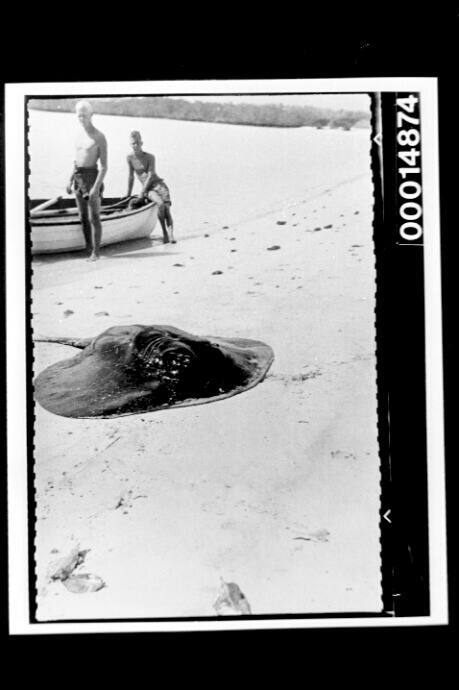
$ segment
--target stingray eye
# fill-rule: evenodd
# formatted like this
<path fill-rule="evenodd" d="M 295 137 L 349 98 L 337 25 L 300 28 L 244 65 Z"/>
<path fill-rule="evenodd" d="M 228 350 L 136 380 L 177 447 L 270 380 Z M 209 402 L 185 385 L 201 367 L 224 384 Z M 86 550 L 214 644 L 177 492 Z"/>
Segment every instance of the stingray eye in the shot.
<path fill-rule="evenodd" d="M 175 370 L 182 370 L 188 368 L 191 364 L 195 356 L 191 349 L 187 346 L 178 342 L 174 342 L 169 345 L 164 353 L 164 361 Z"/>

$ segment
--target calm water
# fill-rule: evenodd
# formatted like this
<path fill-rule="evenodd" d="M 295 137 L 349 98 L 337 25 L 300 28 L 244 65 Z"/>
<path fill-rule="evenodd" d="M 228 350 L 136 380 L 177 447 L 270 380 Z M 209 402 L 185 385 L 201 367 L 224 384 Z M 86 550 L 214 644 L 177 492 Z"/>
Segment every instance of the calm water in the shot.
<path fill-rule="evenodd" d="M 158 174 L 165 179 L 171 191 L 173 212 L 178 233 L 182 236 L 190 234 L 207 222 L 213 225 L 241 222 L 275 209 L 281 212 L 298 200 L 309 200 L 324 191 L 358 176 L 370 175 L 370 129 L 363 129 L 347 132 L 336 130 L 317 130 L 312 128 L 282 129 L 116 116 L 96 115 L 93 122 L 106 136 L 108 143 L 108 171 L 105 182 L 105 196 L 122 196 L 126 194 L 127 180 L 126 156 L 130 152 L 128 140 L 130 130 L 137 129 L 143 134 L 144 150 L 155 154 Z M 31 198 L 49 198 L 63 194 L 73 166 L 74 142 L 79 125 L 74 114 L 30 110 L 29 152 L 31 161 L 30 194 Z M 139 189 L 137 182 L 133 193 Z"/>

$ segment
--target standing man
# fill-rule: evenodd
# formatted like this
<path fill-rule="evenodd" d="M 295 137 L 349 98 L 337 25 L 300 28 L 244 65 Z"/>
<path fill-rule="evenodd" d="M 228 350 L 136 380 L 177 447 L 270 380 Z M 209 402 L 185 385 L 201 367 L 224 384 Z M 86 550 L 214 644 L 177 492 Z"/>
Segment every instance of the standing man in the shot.
<path fill-rule="evenodd" d="M 82 128 L 76 139 L 75 167 L 67 187 L 67 193 L 74 191 L 76 199 L 86 245 L 89 255 L 89 260 L 94 261 L 99 260 L 102 231 L 100 216 L 100 202 L 103 189 L 103 180 L 107 171 L 107 145 L 105 137 L 92 123 L 93 112 L 90 102 L 82 100 L 76 104 L 76 113 Z"/>

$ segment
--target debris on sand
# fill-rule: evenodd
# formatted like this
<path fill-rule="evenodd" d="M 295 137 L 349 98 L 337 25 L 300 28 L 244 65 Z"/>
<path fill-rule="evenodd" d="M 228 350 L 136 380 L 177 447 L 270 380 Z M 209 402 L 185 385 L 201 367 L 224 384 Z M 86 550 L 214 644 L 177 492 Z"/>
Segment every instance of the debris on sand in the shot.
<path fill-rule="evenodd" d="M 330 536 L 330 532 L 325 529 L 318 529 L 318 530 L 310 533 L 306 536 L 301 536 L 293 537 L 294 540 L 312 541 L 317 542 L 327 542 L 329 541 L 328 537 Z"/>
<path fill-rule="evenodd" d="M 178 263 L 173 264 L 174 267 L 184 267 L 184 264 Z"/>
<path fill-rule="evenodd" d="M 99 576 L 91 574 L 83 574 L 73 575 L 63 581 L 64 586 L 72 593 L 79 593 L 94 592 L 106 587 L 106 583 Z"/>
<path fill-rule="evenodd" d="M 72 310 L 68 309 L 63 312 L 64 317 L 67 317 L 75 313 Z"/>
<path fill-rule="evenodd" d="M 250 615 L 252 612 L 248 600 L 237 584 L 232 582 L 225 582 L 221 577 L 221 586 L 219 595 L 213 606 L 219 616 L 230 615 Z"/>
<path fill-rule="evenodd" d="M 354 214 L 355 215 L 359 214 L 359 211 L 355 211 Z"/>
<path fill-rule="evenodd" d="M 113 509 L 116 510 L 119 508 L 132 508 L 133 494 L 133 490 L 129 489 L 121 492 L 116 500 L 115 505 L 114 503 Z"/>
<path fill-rule="evenodd" d="M 109 313 L 105 311 L 102 311 L 95 313 L 95 316 L 109 316 Z"/>
<path fill-rule="evenodd" d="M 103 289 L 103 286 L 96 285 L 95 284 L 94 289 Z"/>
<path fill-rule="evenodd" d="M 99 576 L 88 573 L 79 573 L 75 574 L 75 571 L 84 561 L 89 549 L 81 551 L 78 545 L 72 549 L 68 555 L 52 562 L 48 569 L 48 581 L 53 582 L 59 580 L 63 583 L 66 588 L 73 593 L 81 593 L 98 591 L 107 585 Z"/>
<path fill-rule="evenodd" d="M 204 238 L 205 237 L 207 238 L 211 236 L 208 234 L 204 234 Z"/>
<path fill-rule="evenodd" d="M 267 248 L 267 250 L 271 251 L 273 250 L 277 250 L 281 248 L 279 245 L 274 245 L 272 246 Z"/>
<path fill-rule="evenodd" d="M 54 561 L 50 565 L 48 569 L 48 578 L 50 581 L 61 580 L 66 580 L 78 566 L 83 563 L 88 550 L 80 550 L 78 545 L 72 549 L 68 555 Z"/>

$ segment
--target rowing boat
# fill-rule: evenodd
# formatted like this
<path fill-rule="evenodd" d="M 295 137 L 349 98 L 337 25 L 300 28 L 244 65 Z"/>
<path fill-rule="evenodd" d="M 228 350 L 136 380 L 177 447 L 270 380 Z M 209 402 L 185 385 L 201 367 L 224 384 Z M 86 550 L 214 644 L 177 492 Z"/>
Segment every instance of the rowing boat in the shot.
<path fill-rule="evenodd" d="M 35 199 L 30 201 L 29 208 L 29 221 L 32 245 L 32 254 L 43 254 L 76 251 L 85 249 L 84 237 L 75 200 L 71 198 L 59 198 L 52 200 Z M 128 204 L 131 197 L 121 198 L 105 198 L 101 206 L 100 215 L 102 226 L 102 235 L 101 246 L 150 236 L 154 230 L 158 217 L 158 206 L 155 201 L 135 209 L 129 208 Z"/>

